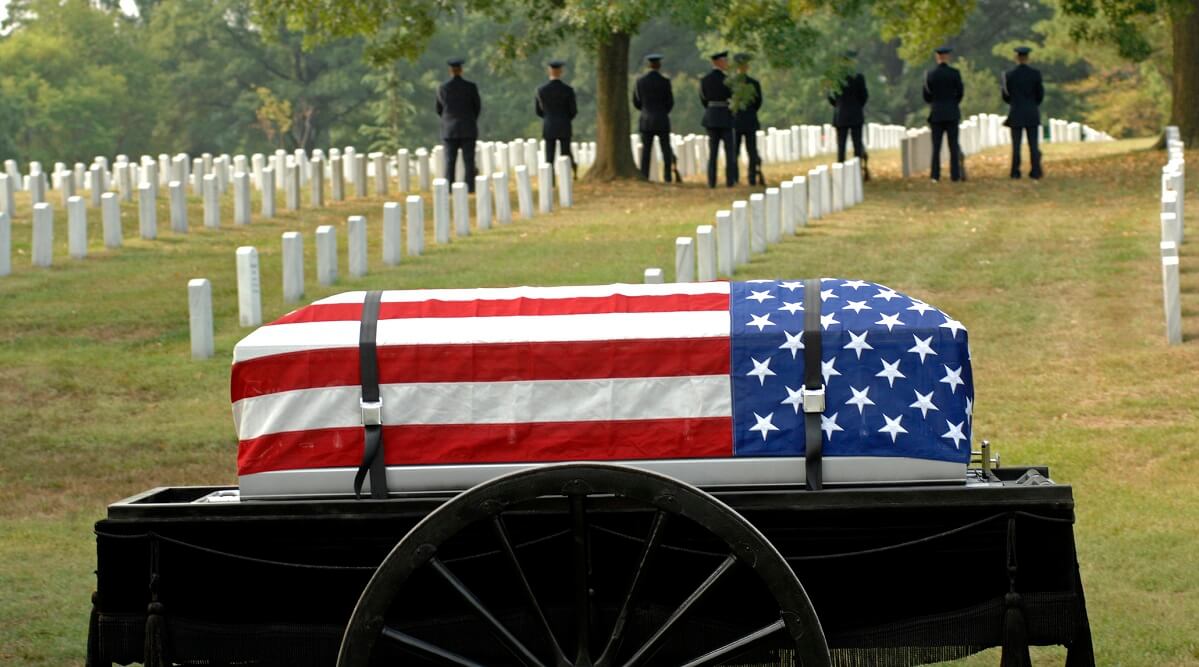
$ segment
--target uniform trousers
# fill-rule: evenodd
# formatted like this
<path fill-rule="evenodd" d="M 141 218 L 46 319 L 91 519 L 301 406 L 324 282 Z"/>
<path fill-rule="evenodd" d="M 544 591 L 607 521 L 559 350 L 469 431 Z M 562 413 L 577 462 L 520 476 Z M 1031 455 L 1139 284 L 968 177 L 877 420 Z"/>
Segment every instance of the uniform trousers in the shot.
<path fill-rule="evenodd" d="M 756 131 L 737 131 L 736 134 L 734 153 L 739 157 L 741 150 L 742 142 L 746 146 L 746 150 L 748 159 L 748 180 L 750 185 L 757 185 L 757 178 L 760 172 L 761 162 L 761 158 L 757 146 L 757 140 Z"/>
<path fill-rule="evenodd" d="M 1010 127 L 1012 149 L 1011 168 L 1011 178 L 1020 178 L 1021 156 L 1021 147 L 1023 134 L 1027 132 L 1031 165 L 1030 178 L 1037 179 L 1042 177 L 1041 153 L 1039 147 L 1038 127 Z"/>
<path fill-rule="evenodd" d="M 959 121 L 946 121 L 930 122 L 932 137 L 932 148 L 931 179 L 940 180 L 940 152 L 943 138 L 948 138 L 951 181 L 961 181 L 961 155 L 959 141 Z"/>
<path fill-rule="evenodd" d="M 707 128 L 709 153 L 707 168 L 708 186 L 713 189 L 716 185 L 717 165 L 720 144 L 724 143 L 726 185 L 731 188 L 738 182 L 738 165 L 734 145 L 734 132 L 732 128 Z"/>
<path fill-rule="evenodd" d="M 863 140 L 863 126 L 859 124 L 850 126 L 836 126 L 837 144 L 837 162 L 845 162 L 847 155 L 847 139 L 852 138 L 855 157 L 862 158 L 863 163 L 867 157 L 866 151 Z"/>
<path fill-rule="evenodd" d="M 458 151 L 461 150 L 463 154 L 465 180 L 469 192 L 474 192 L 475 186 L 475 138 L 443 138 L 443 144 L 445 152 L 445 177 L 450 183 L 454 183 Z"/>
<path fill-rule="evenodd" d="M 546 161 L 551 165 L 554 165 L 558 147 L 560 146 L 562 154 L 566 156 L 570 159 L 571 167 L 574 173 L 576 165 L 571 146 L 571 139 L 569 138 L 545 138 Z"/>
<path fill-rule="evenodd" d="M 640 170 L 643 179 L 648 180 L 654 138 L 657 138 L 662 156 L 663 172 L 663 180 L 668 183 L 672 181 L 672 171 L 673 155 L 670 142 L 670 132 L 641 132 Z"/>

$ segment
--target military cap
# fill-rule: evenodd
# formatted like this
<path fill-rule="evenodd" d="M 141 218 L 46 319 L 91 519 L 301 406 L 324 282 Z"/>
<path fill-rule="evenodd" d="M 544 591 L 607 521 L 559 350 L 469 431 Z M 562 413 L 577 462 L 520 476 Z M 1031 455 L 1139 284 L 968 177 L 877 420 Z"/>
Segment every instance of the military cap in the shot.
<path fill-rule="evenodd" d="M 650 53 L 645 56 L 645 60 L 652 63 L 661 61 L 665 57 L 659 53 Z"/>
<path fill-rule="evenodd" d="M 1019 46 L 1014 49 L 1015 53 L 1022 56 L 1027 55 L 1031 52 L 1031 48 L 1027 46 Z"/>
<path fill-rule="evenodd" d="M 753 59 L 751 54 L 742 52 L 734 54 L 733 59 L 736 63 L 741 64 L 748 63 Z"/>
<path fill-rule="evenodd" d="M 558 59 L 554 59 L 547 62 L 547 66 L 554 69 L 559 69 L 565 66 L 565 61 Z"/>
<path fill-rule="evenodd" d="M 715 60 L 724 58 L 728 58 L 729 52 L 726 50 L 717 52 L 709 56 L 710 60 Z"/>
<path fill-rule="evenodd" d="M 465 59 L 461 57 L 455 57 L 447 60 L 447 65 L 451 67 L 460 67 L 465 63 Z"/>
<path fill-rule="evenodd" d="M 948 45 L 943 45 L 934 49 L 935 53 L 940 54 L 947 54 L 953 52 L 953 47 Z"/>

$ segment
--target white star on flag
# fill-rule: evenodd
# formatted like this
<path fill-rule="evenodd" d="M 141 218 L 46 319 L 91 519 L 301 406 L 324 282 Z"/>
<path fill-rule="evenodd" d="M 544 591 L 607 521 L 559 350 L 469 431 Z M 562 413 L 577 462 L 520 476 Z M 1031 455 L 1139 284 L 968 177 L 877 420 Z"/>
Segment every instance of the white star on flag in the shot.
<path fill-rule="evenodd" d="M 784 302 L 784 305 L 777 310 L 783 311 L 784 310 L 790 313 L 790 314 L 794 314 L 798 311 L 803 311 L 804 309 L 802 302 Z"/>
<path fill-rule="evenodd" d="M 834 366 L 835 362 L 835 358 L 826 361 L 822 361 L 822 373 L 826 386 L 828 383 L 831 376 L 841 376 L 840 372 L 836 370 Z"/>
<path fill-rule="evenodd" d="M 843 431 L 843 428 L 837 424 L 836 420 L 838 413 L 834 412 L 830 418 L 821 414 L 822 427 L 821 425 L 822 430 L 826 433 L 826 437 L 831 441 L 831 436 L 834 431 Z"/>
<path fill-rule="evenodd" d="M 865 301 L 848 301 L 848 305 L 843 306 L 842 310 L 854 310 L 855 313 L 860 313 L 861 310 L 867 310 L 872 309 L 870 306 L 866 305 Z"/>
<path fill-rule="evenodd" d="M 821 324 L 823 329 L 827 330 L 830 325 L 835 324 L 840 324 L 839 320 L 836 320 L 834 314 L 830 313 L 831 314 L 821 315 Z"/>
<path fill-rule="evenodd" d="M 772 326 L 775 324 L 769 320 L 769 314 L 763 315 L 755 315 L 751 314 L 751 321 L 746 324 L 746 326 L 757 326 L 760 332 L 767 326 Z"/>
<path fill-rule="evenodd" d="M 971 397 L 967 397 L 966 400 L 965 414 L 966 414 L 968 422 L 972 422 L 973 410 L 973 401 Z"/>
<path fill-rule="evenodd" d="M 913 303 L 906 310 L 913 310 L 918 311 L 919 314 L 922 315 L 929 310 L 936 310 L 932 306 L 920 301 L 913 300 Z"/>
<path fill-rule="evenodd" d="M 874 324 L 887 326 L 888 331 L 892 331 L 894 326 L 906 326 L 899 318 L 899 314 L 888 315 L 880 313 L 881 319 Z"/>
<path fill-rule="evenodd" d="M 864 349 L 874 349 L 866 340 L 869 331 L 863 331 L 860 336 L 850 331 L 849 334 L 851 342 L 846 344 L 842 349 L 851 349 L 855 351 L 859 360 Z"/>
<path fill-rule="evenodd" d="M 876 405 L 872 400 L 868 398 L 870 387 L 868 386 L 863 390 L 859 391 L 859 390 L 851 386 L 852 398 L 845 403 L 848 405 L 854 405 L 858 407 L 860 414 L 864 413 L 864 407 L 867 405 Z"/>
<path fill-rule="evenodd" d="M 899 298 L 899 294 L 893 290 L 889 289 L 882 289 L 872 298 L 881 298 L 885 300 L 889 303 L 890 300 L 894 298 Z"/>
<path fill-rule="evenodd" d="M 884 368 L 874 377 L 883 377 L 889 380 L 889 387 L 893 388 L 894 379 L 901 378 L 906 379 L 906 376 L 897 369 L 901 360 L 897 359 L 893 363 L 889 363 L 885 359 L 881 359 Z"/>
<path fill-rule="evenodd" d="M 820 294 L 821 300 L 824 301 L 828 300 L 830 298 L 836 298 L 834 294 L 834 290 L 830 289 L 826 290 L 822 290 Z"/>
<path fill-rule="evenodd" d="M 961 422 L 954 424 L 946 420 L 946 423 L 949 430 L 940 437 L 953 440 L 956 449 L 960 449 L 960 441 L 967 439 L 963 432 L 963 429 L 965 422 Z"/>
<path fill-rule="evenodd" d="M 788 289 L 789 291 L 793 291 L 803 286 L 803 281 L 782 281 L 779 286 L 781 288 Z"/>
<path fill-rule="evenodd" d="M 946 328 L 950 329 L 952 333 L 952 337 L 956 340 L 956 335 L 959 330 L 963 331 L 967 329 L 958 320 L 952 319 L 946 316 L 946 321 L 939 326 L 942 328 Z"/>
<path fill-rule="evenodd" d="M 764 300 L 776 298 L 770 294 L 768 290 L 760 291 L 751 290 L 751 295 L 745 298 L 748 300 L 754 300 L 761 304 Z"/>
<path fill-rule="evenodd" d="M 926 394 L 922 394 L 918 391 L 914 391 L 917 400 L 908 407 L 917 408 L 922 411 L 922 416 L 926 419 L 928 410 L 939 411 L 939 408 L 932 402 L 933 390 Z"/>
<path fill-rule="evenodd" d="M 802 341 L 803 332 L 799 332 L 794 334 L 784 331 L 786 342 L 779 346 L 779 349 L 783 349 L 790 350 L 794 360 L 797 356 L 797 351 L 804 349 L 804 345 Z"/>
<path fill-rule="evenodd" d="M 765 377 L 777 375 L 769 368 L 770 360 L 768 356 L 764 361 L 760 362 L 756 359 L 750 358 L 754 366 L 753 370 L 747 373 L 747 376 L 756 376 L 760 381 L 760 386 L 764 385 Z"/>
<path fill-rule="evenodd" d="M 963 385 L 964 381 L 961 379 L 962 367 L 960 367 L 955 371 L 950 369 L 947 365 L 943 365 L 947 374 L 938 382 L 949 384 L 951 388 L 951 394 L 955 393 L 957 385 Z"/>
<path fill-rule="evenodd" d="M 768 431 L 776 431 L 780 429 L 772 424 L 773 413 L 770 413 L 764 417 L 754 413 L 756 424 L 748 430 L 752 432 L 761 432 L 763 441 L 766 441 Z"/>
<path fill-rule="evenodd" d="M 842 283 L 841 287 L 848 287 L 852 288 L 856 291 L 858 289 L 862 287 L 866 287 L 870 284 L 864 281 L 855 279 L 856 280 L 847 281 Z"/>
<path fill-rule="evenodd" d="M 896 441 L 898 433 L 908 433 L 908 431 L 901 426 L 902 414 L 893 419 L 883 414 L 886 424 L 886 425 L 878 430 L 879 432 L 888 434 L 891 436 L 893 445 Z"/>
<path fill-rule="evenodd" d="M 917 335 L 913 334 L 915 345 L 906 352 L 919 354 L 923 364 L 927 355 L 937 355 L 937 352 L 931 348 L 932 335 L 924 339 L 920 339 Z"/>
<path fill-rule="evenodd" d="M 782 405 L 792 405 L 797 415 L 803 402 L 803 386 L 801 385 L 800 389 L 794 390 L 789 387 L 784 387 L 788 393 L 788 397 L 781 402 Z"/>

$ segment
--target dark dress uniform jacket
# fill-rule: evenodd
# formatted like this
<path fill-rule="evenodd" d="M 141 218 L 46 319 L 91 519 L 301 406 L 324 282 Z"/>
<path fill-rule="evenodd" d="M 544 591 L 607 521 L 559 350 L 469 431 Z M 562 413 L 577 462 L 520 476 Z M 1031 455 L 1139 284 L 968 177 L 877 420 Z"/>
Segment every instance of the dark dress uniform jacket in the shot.
<path fill-rule="evenodd" d="M 703 127 L 708 128 L 731 129 L 734 125 L 733 113 L 728 105 L 733 93 L 726 84 L 726 76 L 724 72 L 718 69 L 714 69 L 700 80 L 700 101 L 705 107 L 702 123 Z M 712 102 L 724 103 L 716 106 L 711 105 Z"/>
<path fill-rule="evenodd" d="M 477 87 L 474 83 L 467 81 L 459 76 L 455 76 L 441 85 L 438 91 L 436 102 L 436 109 L 441 119 L 442 139 L 472 139 L 478 137 L 477 120 L 481 112 L 481 102 Z"/>
<path fill-rule="evenodd" d="M 639 78 L 635 84 L 633 99 L 634 107 L 640 111 L 639 132 L 648 134 L 669 133 L 671 129 L 669 114 L 673 107 L 673 96 L 671 80 L 656 70 L 651 70 Z"/>
<path fill-rule="evenodd" d="M 573 88 L 560 80 L 555 79 L 549 81 L 538 88 L 535 98 L 535 110 L 538 116 L 543 118 L 543 139 L 570 139 L 572 135 L 572 120 L 577 114 L 576 94 Z"/>
<path fill-rule="evenodd" d="M 947 64 L 941 64 L 926 72 L 923 90 L 923 99 L 931 105 L 928 122 L 938 122 L 961 121 L 961 114 L 959 105 L 964 95 L 964 88 L 959 71 Z"/>
<path fill-rule="evenodd" d="M 1036 69 L 1024 64 L 1021 64 L 1006 73 L 1002 93 L 1004 102 L 1011 104 L 1005 125 L 1009 127 L 1037 127 L 1040 123 L 1039 106 L 1045 97 L 1041 73 Z"/>
<path fill-rule="evenodd" d="M 753 132 L 759 130 L 761 126 L 758 118 L 758 114 L 763 102 L 760 82 L 752 77 L 738 74 L 735 78 L 742 76 L 754 88 L 754 100 L 743 109 L 738 109 L 734 114 L 734 128 L 740 133 Z"/>
<path fill-rule="evenodd" d="M 834 107 L 833 126 L 838 127 L 849 127 L 864 125 L 864 107 L 868 100 L 868 93 L 864 76 L 860 74 L 851 74 L 842 83 L 840 91 L 828 96 L 828 100 Z"/>

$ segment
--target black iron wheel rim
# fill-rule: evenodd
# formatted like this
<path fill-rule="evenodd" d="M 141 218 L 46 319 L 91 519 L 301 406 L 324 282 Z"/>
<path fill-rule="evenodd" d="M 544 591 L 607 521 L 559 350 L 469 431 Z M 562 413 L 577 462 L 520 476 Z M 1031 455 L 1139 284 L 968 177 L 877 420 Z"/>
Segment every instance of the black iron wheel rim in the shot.
<path fill-rule="evenodd" d="M 437 556 L 439 546 L 467 527 L 486 520 L 494 523 L 501 549 L 510 559 L 515 557 L 509 540 L 507 545 L 501 516 L 506 509 L 540 497 L 563 497 L 569 500 L 574 518 L 587 496 L 613 496 L 628 499 L 655 509 L 654 525 L 645 543 L 644 559 L 654 548 L 654 536 L 665 517 L 680 516 L 701 526 L 729 546 L 729 555 L 694 594 L 699 595 L 734 564 L 747 565 L 761 579 L 780 608 L 778 621 L 740 638 L 741 647 L 782 630 L 794 645 L 797 664 L 818 667 L 832 664 L 817 614 L 801 583 L 783 557 L 756 528 L 728 506 L 706 492 L 671 477 L 620 464 L 555 464 L 521 471 L 485 482 L 456 496 L 425 517 L 404 536 L 383 561 L 364 590 L 346 628 L 338 658 L 338 667 L 365 667 L 370 664 L 373 647 L 381 640 L 397 641 L 412 649 L 438 656 L 445 664 L 472 665 L 479 664 L 440 647 L 419 645 L 422 641 L 387 626 L 385 617 L 403 583 L 417 570 L 428 566 L 453 586 L 454 575 Z M 549 661 L 530 655 L 517 639 L 500 637 L 519 664 L 552 667 L 632 667 L 652 655 L 656 633 L 628 661 L 614 661 L 623 639 L 615 626 L 600 655 L 593 656 L 583 650 L 587 639 L 575 636 L 578 654 L 570 657 L 554 636 L 530 590 L 532 612 L 549 635 L 555 653 Z M 738 649 L 726 643 L 683 664 L 688 667 L 707 664 Z M 620 617 L 624 616 L 636 596 L 638 574 L 634 575 Z M 578 632 L 585 633 L 590 624 L 585 619 L 577 621 Z M 691 600 L 685 600 L 675 612 L 684 615 Z M 501 636 L 506 629 L 497 621 L 491 624 Z M 672 616 L 661 630 L 664 634 L 676 618 Z M 469 605 L 471 592 L 459 590 Z M 584 613 L 582 603 L 576 612 Z"/>

